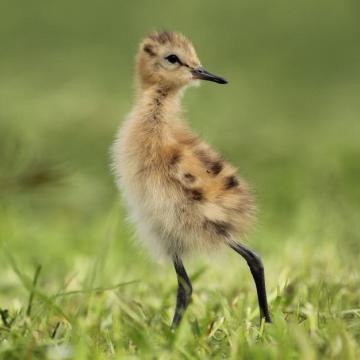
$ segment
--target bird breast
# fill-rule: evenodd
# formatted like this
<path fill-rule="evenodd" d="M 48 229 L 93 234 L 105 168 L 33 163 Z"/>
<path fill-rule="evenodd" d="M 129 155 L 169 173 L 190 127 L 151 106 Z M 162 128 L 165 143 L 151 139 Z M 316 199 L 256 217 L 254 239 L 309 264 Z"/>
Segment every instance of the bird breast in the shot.
<path fill-rule="evenodd" d="M 159 245 L 167 255 L 176 252 L 186 253 L 195 248 L 212 248 L 238 235 L 243 235 L 251 222 L 254 208 L 250 192 L 246 183 L 237 176 L 233 167 L 225 161 L 210 147 L 180 123 L 166 124 L 159 127 L 153 126 L 149 128 L 130 118 L 120 130 L 114 146 L 114 167 L 118 182 L 130 210 L 133 220 L 137 226 L 142 238 L 150 238 Z"/>

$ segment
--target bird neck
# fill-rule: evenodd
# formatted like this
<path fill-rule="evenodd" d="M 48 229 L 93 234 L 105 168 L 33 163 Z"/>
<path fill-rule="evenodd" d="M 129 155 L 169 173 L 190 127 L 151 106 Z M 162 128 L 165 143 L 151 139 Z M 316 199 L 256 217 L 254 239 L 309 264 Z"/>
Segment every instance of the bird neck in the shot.
<path fill-rule="evenodd" d="M 172 89 L 155 85 L 146 89 L 142 89 L 139 95 L 136 108 L 140 111 L 140 116 L 144 121 L 153 125 L 157 124 L 159 125 L 165 122 L 169 122 L 174 119 L 178 118 L 181 111 L 181 103 L 182 91 L 178 89 Z"/>

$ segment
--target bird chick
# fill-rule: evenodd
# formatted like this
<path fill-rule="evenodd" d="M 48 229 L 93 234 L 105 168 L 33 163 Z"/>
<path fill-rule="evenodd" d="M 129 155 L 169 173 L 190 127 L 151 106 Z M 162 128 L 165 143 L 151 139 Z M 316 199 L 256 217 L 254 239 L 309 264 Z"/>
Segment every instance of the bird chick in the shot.
<path fill-rule="evenodd" d="M 271 322 L 267 304 L 263 266 L 260 257 L 237 240 L 243 237 L 252 221 L 254 213 L 254 205 L 247 183 L 236 175 L 236 170 L 205 142 L 189 129 L 182 118 L 181 109 L 181 96 L 185 88 L 202 80 L 206 80 L 226 85 L 226 80 L 205 70 L 202 66 L 191 42 L 182 35 L 175 32 L 156 32 L 147 37 L 140 45 L 136 62 L 137 88 L 137 97 L 132 111 L 120 128 L 113 149 L 113 162 L 116 179 L 128 206 L 131 219 L 136 226 L 138 238 L 154 253 L 164 255 L 172 260 L 178 279 L 177 301 L 172 326 L 177 326 L 191 298 L 192 286 L 182 261 L 183 257 L 188 254 L 227 245 L 244 257 L 249 266 L 256 285 L 261 315 L 267 322 Z"/>

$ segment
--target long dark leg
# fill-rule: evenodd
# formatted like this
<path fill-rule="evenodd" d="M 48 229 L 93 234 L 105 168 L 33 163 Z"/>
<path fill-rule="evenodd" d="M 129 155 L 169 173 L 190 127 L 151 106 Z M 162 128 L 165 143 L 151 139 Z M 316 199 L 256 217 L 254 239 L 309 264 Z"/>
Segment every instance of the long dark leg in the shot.
<path fill-rule="evenodd" d="M 246 260 L 252 274 L 256 286 L 261 317 L 265 318 L 265 321 L 269 323 L 271 322 L 271 318 L 269 313 L 267 299 L 265 283 L 264 271 L 264 267 L 261 259 L 259 255 L 254 252 L 243 245 L 237 243 L 233 243 L 229 246 L 242 256 Z"/>
<path fill-rule="evenodd" d="M 182 316 L 188 305 L 191 299 L 192 289 L 192 285 L 181 260 L 178 256 L 174 256 L 173 261 L 174 266 L 177 276 L 178 282 L 178 286 L 176 306 L 174 317 L 172 323 L 172 328 L 176 328 L 179 324 L 181 320 Z"/>

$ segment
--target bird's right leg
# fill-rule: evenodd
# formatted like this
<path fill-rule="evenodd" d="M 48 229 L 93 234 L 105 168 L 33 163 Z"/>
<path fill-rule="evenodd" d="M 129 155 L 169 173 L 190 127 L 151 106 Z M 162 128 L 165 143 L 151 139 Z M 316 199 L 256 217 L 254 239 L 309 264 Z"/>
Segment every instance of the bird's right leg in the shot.
<path fill-rule="evenodd" d="M 177 275 L 178 287 L 176 305 L 175 312 L 172 323 L 172 328 L 176 328 L 179 324 L 181 320 L 183 314 L 189 304 L 191 299 L 192 289 L 192 285 L 181 260 L 176 254 L 173 259 L 173 263 Z"/>

